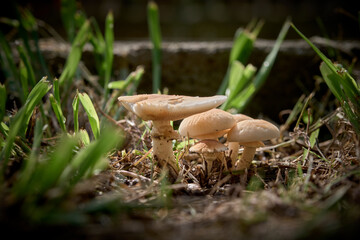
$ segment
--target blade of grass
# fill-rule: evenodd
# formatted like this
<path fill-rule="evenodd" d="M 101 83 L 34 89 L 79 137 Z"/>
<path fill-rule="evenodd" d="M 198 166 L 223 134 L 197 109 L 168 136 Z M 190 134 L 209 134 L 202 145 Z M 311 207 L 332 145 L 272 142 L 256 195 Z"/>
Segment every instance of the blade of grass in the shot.
<path fill-rule="evenodd" d="M 0 122 L 2 121 L 5 115 L 6 111 L 6 102 L 7 96 L 6 89 L 5 85 L 4 85 L 0 83 Z"/>
<path fill-rule="evenodd" d="M 153 93 L 157 93 L 160 90 L 161 86 L 161 33 L 159 19 L 159 14 L 158 7 L 156 3 L 152 1 L 149 1 L 147 9 L 148 25 L 150 37 L 152 44 L 152 69 Z"/>
<path fill-rule="evenodd" d="M 104 86 L 104 105 L 103 107 L 104 109 L 108 98 L 109 91 L 108 87 L 108 83 L 110 82 L 112 70 L 113 62 L 113 53 L 114 33 L 114 20 L 112 12 L 109 12 L 106 18 L 105 27 L 105 59 L 104 63 L 105 65 L 104 69 L 105 73 Z"/>
<path fill-rule="evenodd" d="M 29 185 L 29 189 L 34 188 L 35 192 L 37 189 L 37 194 L 40 196 L 51 188 L 55 186 L 58 181 L 64 170 L 69 164 L 74 155 L 75 148 L 78 143 L 78 138 L 72 136 L 64 135 L 59 143 L 55 148 L 49 159 L 36 169 L 38 171 L 33 174 L 32 182 Z"/>
<path fill-rule="evenodd" d="M 65 29 L 69 40 L 71 42 L 73 42 L 75 35 L 75 23 L 76 5 L 76 1 L 74 0 L 61 0 L 61 9 L 60 7 L 61 18 Z"/>
<path fill-rule="evenodd" d="M 242 91 L 248 86 L 256 72 L 256 68 L 253 65 L 249 64 L 241 71 L 241 74 L 236 74 L 232 76 L 234 74 L 231 74 L 229 86 L 229 90 L 226 90 L 230 93 L 229 94 L 227 101 L 223 104 L 221 108 L 226 110 L 236 104 L 237 102 L 236 98 L 238 94 Z M 233 65 L 236 63 L 238 62 L 234 62 Z"/>
<path fill-rule="evenodd" d="M 253 30 L 252 21 L 246 28 L 245 30 L 244 30 L 240 28 L 237 30 L 235 34 L 233 46 L 231 50 L 229 60 L 229 64 L 233 63 L 236 60 L 244 64 L 245 65 L 246 64 L 251 53 L 253 48 L 253 45 L 257 37 L 263 26 L 264 22 L 264 21 L 261 20 L 257 22 L 257 24 L 255 20 L 253 23 L 257 25 L 255 27 Z"/>
<path fill-rule="evenodd" d="M 354 79 L 350 75 L 347 71 L 337 65 L 333 64 L 313 43 L 292 24 L 293 29 L 305 40 L 322 60 L 323 61 L 320 65 L 320 70 L 325 81 L 331 91 L 334 95 L 339 101 L 342 107 L 358 135 L 360 137 L 360 88 Z"/>
<path fill-rule="evenodd" d="M 32 14 L 30 10 L 25 8 L 19 8 L 20 26 L 19 31 L 25 47 L 27 52 L 29 55 L 30 59 L 35 59 L 37 58 L 40 63 L 41 67 L 41 76 L 46 76 L 50 77 L 51 76 L 44 58 L 42 55 L 39 44 L 38 27 L 36 19 Z M 36 58 L 33 54 L 32 49 L 34 49 L 29 46 L 35 46 Z M 29 33 L 31 38 L 29 38 L 28 33 Z"/>
<path fill-rule="evenodd" d="M 56 101 L 55 97 L 51 94 L 50 93 L 49 97 L 51 105 L 57 119 L 60 126 L 62 130 L 62 131 L 66 133 L 66 124 L 65 126 L 66 119 L 63 114 L 60 104 Z"/>
<path fill-rule="evenodd" d="M 99 77 L 99 83 L 100 85 L 104 84 L 105 80 L 104 58 L 105 48 L 105 40 L 102 34 L 99 26 L 96 20 L 92 17 L 90 20 L 92 28 L 92 32 L 89 40 L 92 45 L 94 49 L 94 52 L 95 66 L 97 70 Z"/>
<path fill-rule="evenodd" d="M 264 23 L 263 21 L 255 22 L 257 21 L 253 21 L 249 23 L 246 29 L 239 28 L 236 32 L 234 38 L 232 47 L 229 58 L 229 66 L 222 82 L 217 92 L 218 95 L 224 94 L 228 85 L 229 80 L 230 76 L 230 72 L 234 61 L 239 61 L 244 65 L 246 64 L 251 53 L 253 48 L 254 43 Z M 255 30 L 252 29 L 256 23 Z"/>
<path fill-rule="evenodd" d="M 13 92 L 16 94 L 21 87 L 19 84 L 20 83 L 19 78 L 18 72 L 15 64 L 13 55 L 9 44 L 2 32 L 0 30 L 0 48 L 1 62 L 2 68 L 6 77 L 8 80 L 8 90 L 9 92 Z"/>
<path fill-rule="evenodd" d="M 20 60 L 19 67 L 19 73 L 20 81 L 22 89 L 23 94 L 22 95 L 22 99 L 26 99 L 28 95 L 28 73 L 26 68 L 22 60 Z"/>
<path fill-rule="evenodd" d="M 289 128 L 290 125 L 296 120 L 296 116 L 300 113 L 303 108 L 304 103 L 303 102 L 305 98 L 305 94 L 301 95 L 299 99 L 298 99 L 291 112 L 286 120 L 286 121 L 283 126 L 282 124 L 281 130 L 283 131 Z"/>
<path fill-rule="evenodd" d="M 86 20 L 80 29 L 75 38 L 72 45 L 70 52 L 66 61 L 64 69 L 59 79 L 59 85 L 62 86 L 65 84 L 68 85 L 72 82 L 69 81 L 71 81 L 75 74 L 82 55 L 82 50 L 84 46 L 88 39 L 90 31 L 90 24 L 88 20 Z"/>
<path fill-rule="evenodd" d="M 10 126 L 6 140 L 5 145 L 1 152 L 0 157 L 0 168 L 1 172 L 0 179 L 0 184 L 1 182 L 2 184 L 4 175 L 7 169 L 7 166 L 8 162 L 15 140 L 16 136 L 18 136 L 23 126 L 26 113 L 25 109 L 26 110 L 23 106 L 17 113 L 14 117 L 12 123 L 11 121 Z"/>
<path fill-rule="evenodd" d="M 80 140 L 84 146 L 86 146 L 90 144 L 90 139 L 88 134 L 86 130 L 82 129 L 78 132 Z"/>
<path fill-rule="evenodd" d="M 18 45 L 17 49 L 19 53 L 21 59 L 23 63 L 26 68 L 27 72 L 28 84 L 29 82 L 31 87 L 32 87 L 36 85 L 35 74 L 32 66 L 30 62 L 29 57 L 26 52 L 22 45 Z"/>
<path fill-rule="evenodd" d="M 47 92 L 51 89 L 51 85 L 46 79 L 48 78 L 44 77 L 36 84 L 29 94 L 27 98 L 24 106 L 25 110 L 25 118 L 20 132 L 20 136 L 24 136 L 27 129 L 27 126 L 30 120 L 32 113 L 37 105 L 38 105 Z"/>
<path fill-rule="evenodd" d="M 266 80 L 273 66 L 275 61 L 281 45 L 287 33 L 290 26 L 290 21 L 288 18 L 283 25 L 281 30 L 277 38 L 274 46 L 271 51 L 267 56 L 264 61 L 261 67 L 255 77 L 252 83 L 242 92 L 240 94 L 237 98 L 235 105 L 240 113 L 247 105 L 252 99 L 255 93 L 259 90 Z"/>
<path fill-rule="evenodd" d="M 100 122 L 97 114 L 93 104 L 89 96 L 85 93 L 78 93 L 78 95 L 79 99 L 87 114 L 91 127 L 95 139 L 97 139 L 99 137 L 100 133 Z"/>
<path fill-rule="evenodd" d="M 323 77 L 328 86 L 332 92 L 340 102 L 341 105 L 346 115 L 356 131 L 359 136 L 360 134 L 360 106 L 359 101 L 360 97 L 352 96 L 349 100 L 349 95 L 343 92 L 340 83 L 344 82 L 338 74 L 333 72 L 331 68 L 328 67 L 324 62 L 320 64 L 320 70 Z M 358 99 L 357 101 L 354 99 Z"/>
<path fill-rule="evenodd" d="M 116 130 L 108 126 L 103 129 L 102 133 L 97 140 L 90 143 L 87 147 L 83 149 L 76 155 L 62 175 L 62 179 L 69 179 L 71 184 L 77 183 L 81 178 L 87 174 L 89 170 L 93 168 L 97 163 L 100 160 L 110 151 L 115 147 L 120 144 L 123 140 L 123 136 Z"/>
<path fill-rule="evenodd" d="M 61 105 L 60 96 L 59 82 L 57 78 L 55 78 L 53 82 L 53 92 L 55 99 L 57 102 L 57 103 Z"/>
<path fill-rule="evenodd" d="M 77 93 L 74 98 L 72 103 L 73 113 L 74 129 L 74 131 L 75 133 L 79 131 L 79 123 L 78 119 L 79 105 L 79 99 L 78 94 L 79 96 L 78 90 Z"/>
<path fill-rule="evenodd" d="M 38 163 L 40 148 L 43 132 L 43 122 L 41 118 L 36 121 L 34 132 L 34 140 L 32 146 L 32 150 L 30 155 L 29 158 L 24 161 L 24 165 L 21 171 L 20 172 L 19 180 L 17 182 L 14 187 L 14 191 L 16 196 L 22 198 L 27 191 L 26 190 L 34 172 Z"/>

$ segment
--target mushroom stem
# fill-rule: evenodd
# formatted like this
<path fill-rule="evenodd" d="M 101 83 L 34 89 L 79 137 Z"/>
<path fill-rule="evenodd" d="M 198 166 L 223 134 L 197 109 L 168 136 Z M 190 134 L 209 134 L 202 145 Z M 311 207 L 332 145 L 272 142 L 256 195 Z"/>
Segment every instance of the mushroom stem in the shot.
<path fill-rule="evenodd" d="M 210 176 L 211 171 L 213 163 L 217 158 L 218 154 L 216 153 L 203 153 L 204 157 L 204 164 L 206 161 L 205 167 L 206 165 L 205 169 L 206 167 L 207 176 Z"/>
<path fill-rule="evenodd" d="M 176 180 L 179 171 L 179 167 L 177 166 L 173 150 L 172 140 L 178 138 L 178 134 L 175 132 L 170 124 L 170 121 L 165 121 L 153 120 L 153 126 L 151 131 L 153 152 L 154 159 L 158 161 L 159 165 L 162 167 L 166 167 L 169 171 L 170 176 L 175 180 Z"/>
<path fill-rule="evenodd" d="M 254 157 L 256 151 L 256 147 L 253 147 L 245 146 L 244 149 L 241 159 L 238 161 L 236 166 L 236 170 L 243 170 L 250 167 L 252 161 Z"/>
<path fill-rule="evenodd" d="M 231 168 L 233 171 L 235 168 L 235 164 L 237 160 L 238 156 L 239 148 L 240 144 L 237 142 L 228 142 L 228 146 L 231 160 L 232 163 Z"/>

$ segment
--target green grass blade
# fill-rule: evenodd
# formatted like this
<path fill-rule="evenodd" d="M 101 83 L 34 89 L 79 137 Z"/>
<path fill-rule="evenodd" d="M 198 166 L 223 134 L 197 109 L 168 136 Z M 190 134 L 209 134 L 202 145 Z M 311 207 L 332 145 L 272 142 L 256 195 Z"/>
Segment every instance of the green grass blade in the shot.
<path fill-rule="evenodd" d="M 100 122 L 97 114 L 93 104 L 89 96 L 85 93 L 79 93 L 78 95 L 79 99 L 87 114 L 91 127 L 93 134 L 96 140 L 99 137 L 100 133 Z"/>
<path fill-rule="evenodd" d="M 59 85 L 62 86 L 66 83 L 68 86 L 71 82 L 71 81 L 75 74 L 82 55 L 83 46 L 84 46 L 88 39 L 90 31 L 90 24 L 88 20 L 84 22 L 84 23 L 77 34 L 74 40 L 63 71 L 59 79 Z"/>
<path fill-rule="evenodd" d="M 34 190 L 38 189 L 37 192 L 40 196 L 51 188 L 55 186 L 59 179 L 65 169 L 69 164 L 74 155 L 75 148 L 78 143 L 78 138 L 67 136 L 69 135 L 64 135 L 60 142 L 56 147 L 53 153 L 51 154 L 50 159 L 37 168 L 37 172 L 34 174 L 33 181 L 29 187 L 34 189 Z"/>
<path fill-rule="evenodd" d="M 284 23 L 280 32 L 277 38 L 274 46 L 271 51 L 267 56 L 264 61 L 261 67 L 255 77 L 252 83 L 237 97 L 236 104 L 239 112 L 243 111 L 243 110 L 251 100 L 255 93 L 259 90 L 266 80 L 273 66 L 275 61 L 281 45 L 287 33 L 290 26 L 290 20 L 288 19 Z"/>
<path fill-rule="evenodd" d="M 41 67 L 41 76 L 46 76 L 50 77 L 50 73 L 48 69 L 49 69 L 41 52 L 39 44 L 38 27 L 36 19 L 32 14 L 30 10 L 25 8 L 19 8 L 20 26 L 19 31 L 22 39 L 27 52 L 29 55 L 30 59 L 35 59 L 37 58 L 40 63 Z M 30 46 L 35 46 L 36 58 L 35 56 L 32 51 L 33 51 L 33 47 Z"/>
<path fill-rule="evenodd" d="M 19 84 L 20 83 L 19 78 L 18 72 L 10 46 L 4 35 L 3 35 L 1 31 L 0 32 L 0 48 L 1 66 L 4 72 L 5 76 L 8 80 L 8 91 L 10 92 L 14 92 L 15 95 L 21 87 Z"/>
<path fill-rule="evenodd" d="M 10 126 L 6 140 L 5 145 L 0 154 L 0 168 L 1 172 L 0 181 L 1 183 L 4 174 L 7 168 L 7 164 L 15 141 L 16 136 L 18 136 L 24 124 L 25 114 L 26 110 L 25 108 L 21 108 L 14 117 L 12 122 L 11 122 Z"/>
<path fill-rule="evenodd" d="M 76 5 L 76 1 L 74 0 L 61 0 L 61 7 L 60 11 L 61 15 L 61 18 L 67 34 L 68 38 L 70 42 L 73 42 L 75 35 L 75 23 Z"/>
<path fill-rule="evenodd" d="M 62 179 L 70 179 L 71 183 L 74 184 L 78 182 L 82 178 L 86 175 L 89 175 L 89 171 L 91 171 L 98 162 L 111 150 L 115 147 L 119 145 L 123 140 L 123 136 L 120 132 L 115 129 L 111 127 L 105 127 L 102 132 L 98 139 L 92 142 L 85 148 L 80 151 L 74 158 L 71 162 L 67 169 L 62 176 Z"/>
<path fill-rule="evenodd" d="M 31 87 L 35 86 L 36 85 L 35 74 L 32 66 L 30 62 L 29 57 L 26 52 L 24 48 L 20 45 L 17 47 L 18 53 L 19 51 L 20 59 L 21 59 L 23 63 L 26 68 L 27 73 L 28 83 L 30 83 Z"/>
<path fill-rule="evenodd" d="M 256 25 L 254 30 L 252 30 L 253 25 L 257 22 L 255 21 L 249 23 L 249 26 L 245 29 L 240 28 L 236 31 L 232 47 L 229 58 L 229 66 L 222 82 L 216 94 L 224 94 L 228 85 L 230 78 L 230 72 L 234 61 L 239 61 L 244 65 L 246 64 L 251 53 L 253 48 L 254 43 L 263 25 L 263 21 L 259 21 Z"/>
<path fill-rule="evenodd" d="M 238 74 L 236 74 L 232 77 L 230 77 L 229 90 L 226 91 L 229 92 L 229 93 L 227 101 L 222 105 L 222 109 L 226 110 L 231 107 L 237 104 L 237 100 L 236 99 L 238 94 L 244 90 L 251 82 L 251 80 L 255 74 L 256 73 L 256 69 L 253 65 L 249 64 Z M 233 65 L 238 62 L 236 61 L 231 65 Z"/>
<path fill-rule="evenodd" d="M 336 68 L 335 67 L 332 63 L 317 47 L 303 34 L 296 28 L 294 24 L 291 23 L 292 28 L 304 39 L 317 54 L 328 66 L 330 68 L 335 72 L 336 72 Z"/>
<path fill-rule="evenodd" d="M 99 82 L 101 86 L 105 81 L 105 71 L 104 67 L 105 67 L 104 61 L 105 45 L 105 40 L 103 36 L 99 26 L 96 20 L 92 17 L 90 20 L 92 28 L 92 32 L 89 41 L 92 45 L 94 49 L 94 55 L 95 65 L 97 72 L 99 76 Z"/>
<path fill-rule="evenodd" d="M 343 87 L 342 83 L 344 82 L 340 75 L 336 72 L 329 68 L 327 64 L 323 62 L 320 65 L 320 70 L 323 77 L 326 83 L 331 91 L 339 101 L 349 120 L 353 126 L 359 136 L 360 134 L 360 100 L 359 102 L 360 97 L 353 96 L 342 91 Z"/>
<path fill-rule="evenodd" d="M 30 119 L 35 107 L 37 106 L 45 95 L 51 88 L 52 87 L 50 83 L 46 80 L 48 78 L 44 77 L 36 84 L 29 94 L 27 98 L 24 106 L 25 110 L 25 122 L 23 122 L 23 126 L 21 132 L 20 131 L 20 136 L 24 136 Z"/>
<path fill-rule="evenodd" d="M 86 130 L 82 129 L 78 132 L 79 134 L 79 136 L 80 140 L 84 146 L 86 146 L 90 144 L 90 138 Z"/>
<path fill-rule="evenodd" d="M 110 82 L 112 70 L 113 62 L 113 54 L 114 34 L 114 20 L 112 12 L 109 12 L 106 18 L 105 27 L 105 48 L 106 46 L 105 53 L 105 58 L 104 65 L 105 63 L 104 71 L 105 69 L 104 90 L 104 107 L 108 98 L 109 89 L 108 88 L 108 83 Z"/>
<path fill-rule="evenodd" d="M 4 85 L 0 83 L 0 122 L 2 121 L 5 115 L 6 111 L 6 102 L 7 96 L 6 89 L 5 85 Z"/>
<path fill-rule="evenodd" d="M 147 13 L 148 21 L 148 25 L 150 37 L 152 44 L 152 67 L 153 93 L 157 93 L 161 88 L 161 33 L 159 19 L 159 14 L 158 7 L 156 3 L 152 1 L 151 0 L 148 4 Z"/>
<path fill-rule="evenodd" d="M 60 96 L 59 81 L 56 77 L 53 82 L 53 93 L 56 101 L 61 105 Z"/>
<path fill-rule="evenodd" d="M 360 88 L 354 79 L 350 75 L 348 72 L 338 65 L 334 64 L 303 34 L 292 24 L 293 29 L 307 42 L 316 53 L 323 61 L 320 65 L 320 70 L 325 81 L 331 91 L 337 99 L 338 99 L 346 114 L 356 131 L 359 136 L 360 134 L 360 121 L 359 117 L 360 113 Z"/>
<path fill-rule="evenodd" d="M 144 69 L 142 66 L 138 66 L 136 70 L 130 73 L 126 79 L 121 81 L 116 81 L 110 82 L 108 86 L 110 90 L 111 89 L 118 89 L 118 90 L 108 101 L 107 105 L 107 109 L 112 109 L 112 106 L 113 108 L 115 102 L 117 102 L 117 98 L 124 93 L 127 87 L 131 84 L 133 85 L 127 92 L 128 95 L 133 95 L 133 94 L 136 90 L 139 83 L 144 73 Z"/>
<path fill-rule="evenodd" d="M 319 135 L 320 129 L 319 127 L 318 129 L 317 129 L 310 134 L 310 138 L 309 139 L 310 143 L 310 147 L 313 148 L 316 142 Z"/>
<path fill-rule="evenodd" d="M 125 80 L 115 81 L 109 83 L 108 86 L 109 89 L 116 89 L 122 91 L 120 92 L 124 92 L 126 88 L 138 78 L 139 78 L 139 74 L 141 74 L 140 78 L 141 77 L 144 71 L 142 67 L 141 73 L 139 69 L 138 69 L 133 72 L 131 72 Z"/>
<path fill-rule="evenodd" d="M 74 131 L 75 133 L 79 131 L 79 123 L 78 119 L 79 107 L 79 94 L 78 91 L 74 98 L 72 103 L 73 113 L 74 129 Z"/>
<path fill-rule="evenodd" d="M 290 114 L 286 120 L 285 124 L 284 124 L 282 129 L 288 129 L 291 124 L 296 121 L 296 116 L 300 113 L 302 109 L 304 104 L 303 102 L 305 98 L 305 95 L 301 95 L 300 97 L 294 106 Z"/>
<path fill-rule="evenodd" d="M 32 150 L 30 155 L 28 159 L 25 159 L 23 168 L 20 172 L 19 180 L 16 183 L 14 187 L 14 191 L 17 196 L 17 197 L 22 198 L 27 191 L 28 184 L 31 180 L 33 174 L 36 169 L 38 162 L 43 131 L 43 122 L 41 118 L 36 121 L 34 132 L 34 140 L 32 146 Z"/>
<path fill-rule="evenodd" d="M 26 68 L 22 60 L 20 60 L 19 67 L 19 71 L 20 81 L 22 89 L 23 94 L 22 95 L 22 99 L 26 99 L 28 95 L 28 73 Z"/>
<path fill-rule="evenodd" d="M 241 28 L 240 28 L 236 31 L 233 44 L 230 54 L 229 60 L 229 64 L 232 64 L 235 60 L 239 61 L 245 65 L 251 53 L 253 48 L 253 44 L 255 40 L 251 34 L 251 33 Z"/>
<path fill-rule="evenodd" d="M 55 97 L 51 94 L 50 93 L 49 97 L 51 105 L 56 117 L 61 128 L 63 132 L 66 132 L 66 124 L 65 126 L 66 119 L 63 114 L 60 104 L 56 101 Z"/>

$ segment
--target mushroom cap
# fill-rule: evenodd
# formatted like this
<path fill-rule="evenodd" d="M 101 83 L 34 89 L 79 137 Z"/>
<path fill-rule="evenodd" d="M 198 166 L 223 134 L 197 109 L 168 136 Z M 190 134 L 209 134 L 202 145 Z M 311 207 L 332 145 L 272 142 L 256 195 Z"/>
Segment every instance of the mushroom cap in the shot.
<path fill-rule="evenodd" d="M 220 105 L 226 101 L 227 97 L 223 95 L 219 95 L 208 97 L 197 97 L 177 95 L 146 94 L 140 94 L 142 95 L 128 96 L 122 96 L 117 99 L 124 105 L 127 110 L 131 111 L 144 120 L 179 120 L 198 113 L 203 112 L 216 107 Z"/>
<path fill-rule="evenodd" d="M 223 144 L 216 140 L 210 139 L 205 139 L 194 144 L 189 150 L 190 152 L 203 153 L 212 153 L 225 152 L 228 148 Z"/>
<path fill-rule="evenodd" d="M 192 138 L 202 139 L 206 139 L 210 138 L 212 139 L 217 138 L 223 136 L 227 132 L 234 126 L 236 122 L 231 113 L 229 113 L 220 109 L 212 109 L 202 113 L 196 114 L 186 118 L 180 123 L 179 127 L 179 131 L 180 135 L 184 136 L 188 136 Z"/>
<path fill-rule="evenodd" d="M 254 119 L 244 114 L 234 114 L 233 117 L 236 121 L 237 122 L 239 122 L 245 120 L 250 120 Z"/>
<path fill-rule="evenodd" d="M 256 119 L 251 120 L 246 120 L 238 122 L 227 134 L 227 140 L 230 142 L 240 142 L 238 143 L 252 142 L 268 140 L 274 138 L 279 137 L 280 133 L 278 128 L 270 122 L 264 120 Z"/>

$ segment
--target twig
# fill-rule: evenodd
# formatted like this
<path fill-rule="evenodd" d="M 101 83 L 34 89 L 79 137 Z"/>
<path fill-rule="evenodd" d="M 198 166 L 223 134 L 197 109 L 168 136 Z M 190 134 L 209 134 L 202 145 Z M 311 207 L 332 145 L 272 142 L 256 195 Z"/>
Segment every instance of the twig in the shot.
<path fill-rule="evenodd" d="M 159 184 L 159 182 L 155 180 L 151 180 L 151 179 L 146 177 L 129 171 L 123 170 L 116 170 L 116 172 L 128 177 L 137 178 L 140 180 L 148 182 L 152 182 L 156 184 Z"/>
<path fill-rule="evenodd" d="M 209 195 L 213 195 L 218 189 L 219 187 L 225 183 L 230 179 L 232 175 L 230 175 L 230 174 L 226 176 L 222 179 L 216 183 L 209 193 Z"/>
<path fill-rule="evenodd" d="M 140 159 L 136 161 L 133 165 L 136 166 L 147 157 L 152 150 L 152 148 L 146 152 Z"/>

